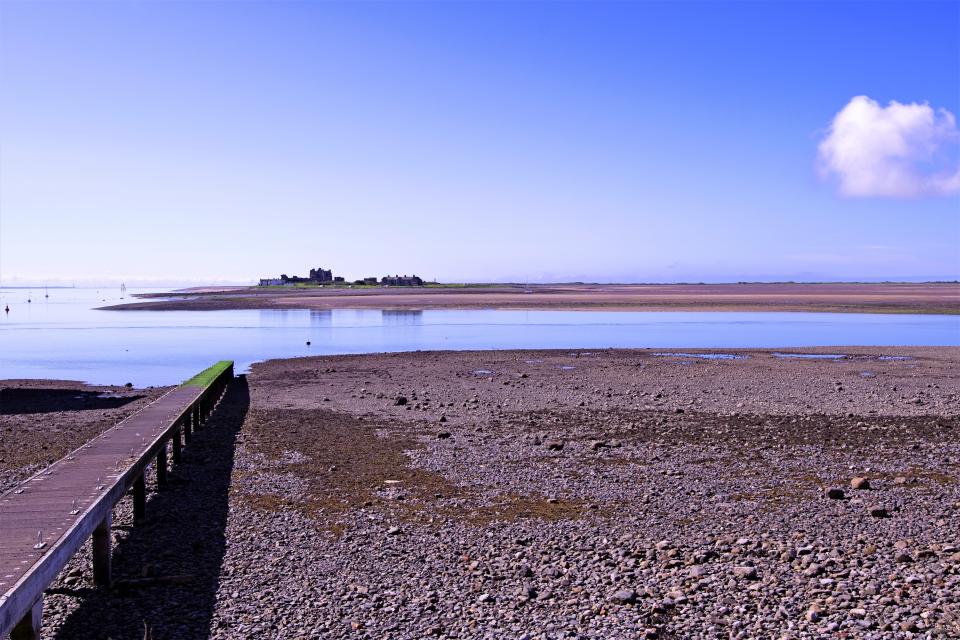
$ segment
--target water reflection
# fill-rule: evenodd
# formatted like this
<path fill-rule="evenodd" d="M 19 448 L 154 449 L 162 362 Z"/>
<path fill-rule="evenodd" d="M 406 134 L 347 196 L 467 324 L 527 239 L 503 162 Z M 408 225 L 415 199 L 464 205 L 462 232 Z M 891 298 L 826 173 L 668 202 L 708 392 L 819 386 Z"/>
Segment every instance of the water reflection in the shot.
<path fill-rule="evenodd" d="M 310 325 L 316 327 L 331 327 L 333 324 L 333 314 L 332 310 L 309 310 Z"/>
<path fill-rule="evenodd" d="M 419 325 L 423 322 L 423 310 L 382 310 L 381 315 L 383 325 Z"/>

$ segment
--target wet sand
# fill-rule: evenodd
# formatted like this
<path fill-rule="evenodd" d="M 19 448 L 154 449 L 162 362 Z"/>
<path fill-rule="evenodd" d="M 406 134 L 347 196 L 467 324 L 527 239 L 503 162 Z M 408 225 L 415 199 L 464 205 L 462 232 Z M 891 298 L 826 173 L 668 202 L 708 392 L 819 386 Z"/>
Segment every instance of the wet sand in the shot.
<path fill-rule="evenodd" d="M 803 350 L 802 354 L 846 354 L 842 359 L 779 358 L 764 350 L 725 352 L 745 358 L 715 360 L 693 350 L 665 356 L 648 350 L 439 352 L 308 358 L 263 362 L 236 383 L 164 493 L 151 492 L 148 525 L 130 528 L 127 500 L 118 507 L 118 577 L 192 575 L 190 583 L 114 592 L 90 590 L 88 558 L 78 556 L 47 598 L 48 637 L 97 638 L 107 624 L 118 638 L 142 637 L 145 621 L 157 638 L 318 637 L 343 638 L 620 638 L 835 637 L 869 638 L 958 637 L 960 629 L 960 348 L 830 348 Z"/>
<path fill-rule="evenodd" d="M 145 301 L 107 307 L 116 310 L 209 310 L 270 308 L 325 309 L 353 308 L 362 309 L 485 309 L 608 310 L 639 311 L 792 311 L 898 313 L 960 313 L 960 284 L 734 284 L 712 285 L 500 285 L 400 288 L 239 288 L 190 290 L 178 293 L 175 299 L 152 299 L 153 295 L 143 296 Z"/>

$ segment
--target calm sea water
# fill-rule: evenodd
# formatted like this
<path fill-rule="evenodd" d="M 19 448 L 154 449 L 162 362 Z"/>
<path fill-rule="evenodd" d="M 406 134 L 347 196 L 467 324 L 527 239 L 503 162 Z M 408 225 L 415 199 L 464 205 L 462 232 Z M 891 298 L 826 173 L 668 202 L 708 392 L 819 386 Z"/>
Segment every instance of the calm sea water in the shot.
<path fill-rule="evenodd" d="M 91 307 L 121 302 L 117 290 L 50 289 L 45 299 L 44 290 L 0 289 L 0 378 L 50 378 L 79 380 L 100 384 L 160 385 L 177 383 L 219 359 L 235 359 L 239 372 L 264 359 L 314 355 L 395 351 L 531 348 L 597 349 L 611 347 L 694 348 L 780 348 L 824 345 L 907 346 L 960 346 L 960 316 L 720 312 L 595 312 L 475 310 L 470 311 L 288 310 L 178 311 L 97 311 Z M 12 308 L 8 315 L 1 310 L 6 303 Z"/>

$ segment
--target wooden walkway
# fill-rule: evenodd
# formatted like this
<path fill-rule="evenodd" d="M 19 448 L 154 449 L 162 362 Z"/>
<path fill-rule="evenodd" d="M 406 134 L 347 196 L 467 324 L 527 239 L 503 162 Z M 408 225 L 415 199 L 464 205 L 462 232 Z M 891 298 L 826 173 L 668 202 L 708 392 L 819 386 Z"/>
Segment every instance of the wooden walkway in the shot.
<path fill-rule="evenodd" d="M 168 445 L 174 462 L 179 462 L 182 446 L 190 440 L 192 430 L 200 428 L 233 377 L 233 363 L 225 360 L 204 371 L 0 497 L 0 640 L 10 633 L 13 640 L 38 638 L 41 624 L 43 592 L 89 537 L 93 536 L 93 575 L 96 586 L 110 586 L 111 513 L 115 504 L 129 491 L 133 492 L 135 521 L 143 520 L 145 508 L 145 471 L 155 460 L 158 486 L 165 485 L 168 467 Z"/>

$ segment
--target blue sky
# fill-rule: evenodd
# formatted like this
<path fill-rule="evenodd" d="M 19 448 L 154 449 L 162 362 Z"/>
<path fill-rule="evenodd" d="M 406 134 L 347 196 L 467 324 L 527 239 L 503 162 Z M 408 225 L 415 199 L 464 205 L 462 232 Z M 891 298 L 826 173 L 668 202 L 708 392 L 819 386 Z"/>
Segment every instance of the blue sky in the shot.
<path fill-rule="evenodd" d="M 323 265 L 351 278 L 397 272 L 450 281 L 705 281 L 960 277 L 960 198 L 954 185 L 958 137 L 949 117 L 960 114 L 960 2 L 612 3 L 407 3 L 13 2 L 0 2 L 0 280 L 5 283 L 85 281 L 170 282 L 240 281 Z M 914 157 L 877 149 L 875 132 L 916 141 Z M 857 96 L 869 96 L 866 109 L 841 128 L 839 114 Z M 909 106 L 907 120 L 888 109 L 890 100 Z"/>

